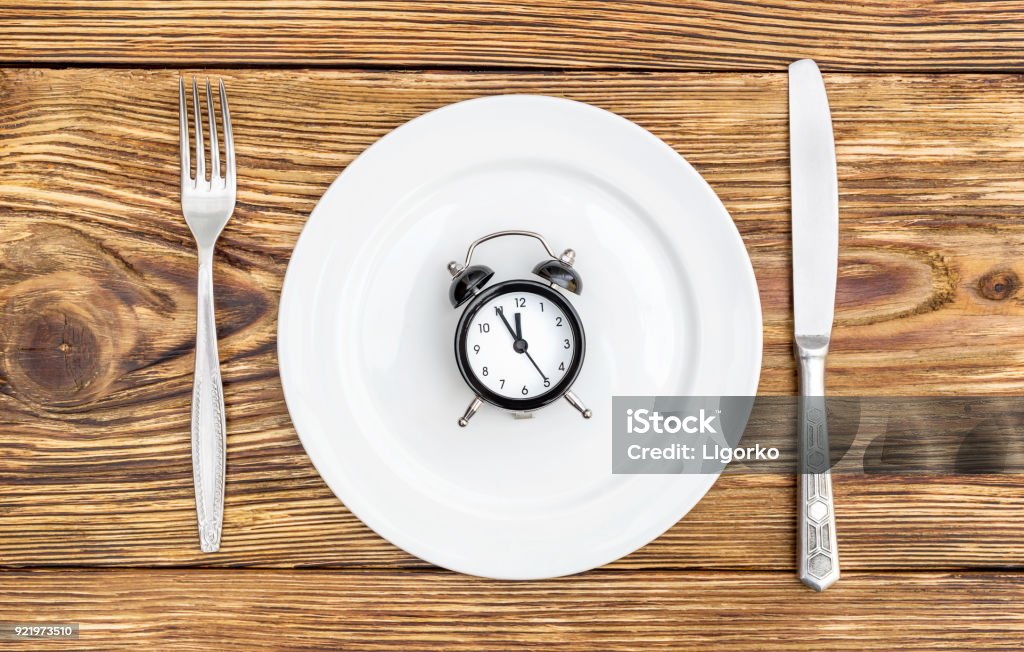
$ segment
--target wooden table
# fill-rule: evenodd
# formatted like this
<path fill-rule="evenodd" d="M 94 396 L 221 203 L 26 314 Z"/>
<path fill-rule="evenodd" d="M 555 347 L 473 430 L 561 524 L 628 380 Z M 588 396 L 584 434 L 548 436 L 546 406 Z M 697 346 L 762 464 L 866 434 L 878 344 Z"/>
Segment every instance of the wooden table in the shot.
<path fill-rule="evenodd" d="M 844 578 L 824 595 L 807 591 L 794 577 L 794 478 L 764 475 L 725 476 L 687 517 L 658 540 L 615 564 L 568 579 L 523 583 L 488 581 L 445 572 L 412 558 L 370 532 L 333 497 L 302 450 L 283 402 L 275 352 L 276 308 L 289 254 L 316 200 L 348 162 L 383 134 L 424 111 L 477 95 L 530 92 L 571 97 L 616 111 L 663 138 L 703 174 L 734 216 L 754 264 L 763 300 L 765 352 L 760 392 L 791 395 L 796 389 L 791 343 L 786 63 L 809 55 L 823 68 L 833 110 L 841 196 L 841 269 L 828 390 L 835 394 L 1021 394 L 1024 390 L 1024 264 L 1024 4 L 998 1 L 828 2 L 781 0 L 765 5 L 738 1 L 336 2 L 218 0 L 194 3 L 57 1 L 38 6 L 0 1 L 0 591 L 0 621 L 81 622 L 81 640 L 37 645 L 39 649 L 253 649 L 258 647 L 501 650 L 525 644 L 574 649 L 681 648 L 958 649 L 1024 646 L 1024 478 L 1017 476 L 839 476 L 835 486 Z M 190 457 L 189 412 L 195 317 L 195 252 L 178 203 L 177 78 L 194 73 L 225 78 L 230 91 L 240 176 L 237 209 L 218 244 L 215 277 L 229 437 L 226 519 L 221 554 L 198 553 Z"/>

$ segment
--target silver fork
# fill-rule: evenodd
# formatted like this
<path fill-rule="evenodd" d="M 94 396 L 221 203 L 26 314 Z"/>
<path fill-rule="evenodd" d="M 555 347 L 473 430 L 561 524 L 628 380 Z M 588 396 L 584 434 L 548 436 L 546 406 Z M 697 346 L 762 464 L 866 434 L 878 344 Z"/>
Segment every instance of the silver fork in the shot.
<path fill-rule="evenodd" d="M 203 132 L 198 87 L 193 76 L 192 87 L 194 118 L 196 173 L 192 178 L 185 85 L 179 78 L 181 177 L 181 194 L 182 212 L 197 244 L 199 265 L 198 280 L 197 332 L 191 427 L 193 468 L 200 543 L 202 552 L 215 552 L 219 549 L 223 520 L 226 447 L 226 430 L 222 384 L 219 366 L 214 309 L 212 269 L 215 242 L 233 212 L 236 199 L 236 172 L 232 133 L 226 93 L 223 81 L 219 83 L 225 150 L 225 176 L 221 176 L 216 120 L 209 80 L 205 83 L 211 158 L 210 179 L 206 178 Z"/>

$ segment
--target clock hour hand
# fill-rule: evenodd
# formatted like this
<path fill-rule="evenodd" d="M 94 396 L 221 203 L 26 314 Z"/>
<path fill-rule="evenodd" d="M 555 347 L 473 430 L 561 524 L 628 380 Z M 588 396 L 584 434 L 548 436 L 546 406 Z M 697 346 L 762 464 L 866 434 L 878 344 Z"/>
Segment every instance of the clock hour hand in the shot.
<path fill-rule="evenodd" d="M 544 381 L 548 380 L 547 376 L 541 370 L 527 350 L 528 346 L 522 336 L 521 313 L 517 312 L 514 316 L 515 322 L 515 332 L 516 340 L 514 347 L 517 352 L 525 354 L 531 363 L 541 376 Z"/>
<path fill-rule="evenodd" d="M 504 315 L 503 307 L 496 307 L 496 312 L 499 316 L 507 329 L 514 339 L 513 346 L 514 350 L 518 353 L 525 354 L 528 359 L 544 380 L 549 380 L 542 370 L 541 370 L 527 350 L 528 346 L 526 342 L 521 336 L 521 314 L 517 312 L 514 316 L 516 327 L 514 330 Z"/>

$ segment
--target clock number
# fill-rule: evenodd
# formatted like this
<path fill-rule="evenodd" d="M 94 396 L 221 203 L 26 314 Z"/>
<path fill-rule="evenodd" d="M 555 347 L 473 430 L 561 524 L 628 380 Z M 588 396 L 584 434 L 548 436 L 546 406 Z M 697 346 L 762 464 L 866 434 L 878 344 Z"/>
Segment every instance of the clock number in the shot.
<path fill-rule="evenodd" d="M 524 298 L 515 298 L 515 303 L 517 308 L 521 308 L 526 306 L 526 299 Z"/>
<path fill-rule="evenodd" d="M 556 317 L 556 326 L 558 327 L 562 327 L 563 325 L 563 321 L 562 317 Z"/>
<path fill-rule="evenodd" d="M 481 348 L 480 345 L 474 345 L 473 349 L 476 354 L 479 354 Z"/>
<path fill-rule="evenodd" d="M 551 387 L 550 386 L 550 380 L 547 378 L 545 378 L 543 382 L 545 388 Z"/>
<path fill-rule="evenodd" d="M 523 385 L 521 392 L 523 396 L 528 395 L 528 389 L 526 385 Z"/>
<path fill-rule="evenodd" d="M 559 366 L 559 371 L 565 371 L 565 364 L 563 361 Z"/>
<path fill-rule="evenodd" d="M 565 339 L 564 342 L 564 349 L 569 349 L 571 346 L 571 344 L 569 339 Z"/>
<path fill-rule="evenodd" d="M 543 302 L 539 302 L 540 304 L 541 312 L 544 312 L 544 304 Z"/>
<path fill-rule="evenodd" d="M 500 387 L 502 390 L 506 381 L 504 380 L 506 379 L 499 379 L 501 384 Z"/>
<path fill-rule="evenodd" d="M 482 367 L 482 374 L 483 376 L 487 376 L 489 375 L 489 371 L 487 366 L 483 366 L 485 367 Z"/>
<path fill-rule="evenodd" d="M 484 333 L 489 333 L 490 329 L 490 327 L 489 323 L 482 323 L 478 325 L 479 328 L 479 332 Z"/>

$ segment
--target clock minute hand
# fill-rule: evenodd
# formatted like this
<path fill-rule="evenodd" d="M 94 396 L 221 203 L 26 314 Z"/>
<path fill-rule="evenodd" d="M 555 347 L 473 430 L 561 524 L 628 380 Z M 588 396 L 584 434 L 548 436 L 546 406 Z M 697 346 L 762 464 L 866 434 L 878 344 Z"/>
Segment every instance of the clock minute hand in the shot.
<path fill-rule="evenodd" d="M 513 338 L 513 340 L 517 341 L 520 339 L 517 335 L 516 331 L 512 327 L 504 315 L 503 308 L 499 307 L 495 309 L 510 334 Z"/>
<path fill-rule="evenodd" d="M 514 345 L 517 352 L 525 354 L 531 363 L 541 376 L 543 380 L 547 381 L 548 379 L 546 375 L 539 367 L 528 351 L 528 345 L 522 336 L 521 327 L 521 313 L 517 312 L 514 316 L 516 326 L 515 333 L 516 341 Z"/>
<path fill-rule="evenodd" d="M 547 376 L 544 373 L 539 367 L 527 350 L 524 350 L 523 352 L 537 371 L 541 376 L 544 381 L 548 380 Z"/>

